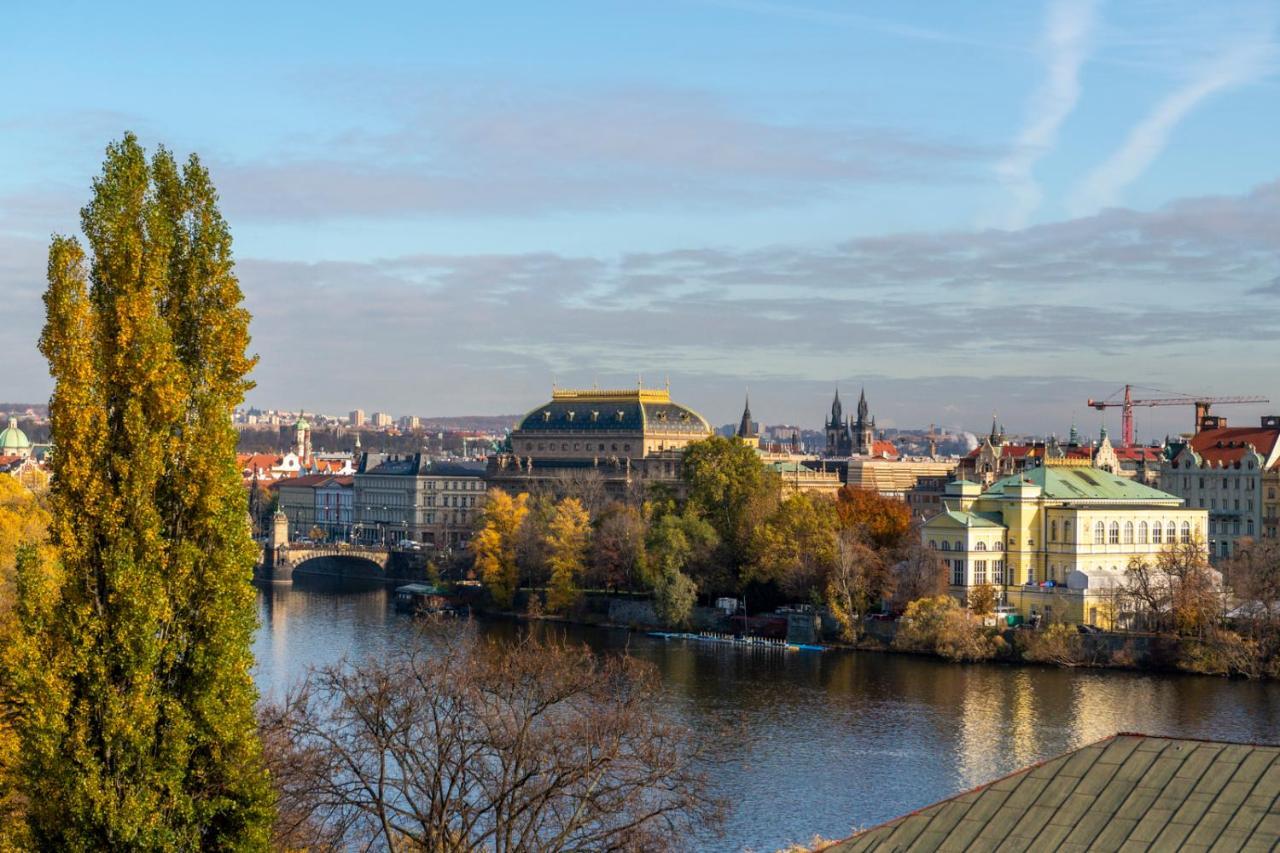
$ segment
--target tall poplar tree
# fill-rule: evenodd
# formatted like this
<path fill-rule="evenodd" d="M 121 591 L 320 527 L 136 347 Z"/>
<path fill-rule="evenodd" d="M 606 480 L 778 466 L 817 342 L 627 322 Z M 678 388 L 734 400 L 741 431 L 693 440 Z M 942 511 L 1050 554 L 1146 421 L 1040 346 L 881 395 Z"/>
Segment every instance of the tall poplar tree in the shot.
<path fill-rule="evenodd" d="M 20 725 L 31 838 L 43 849 L 262 849 L 267 846 L 273 803 L 255 726 L 250 644 L 255 620 L 251 575 L 255 552 L 246 520 L 246 497 L 235 462 L 236 435 L 230 414 L 249 389 L 248 317 L 233 269 L 231 238 L 207 172 L 194 155 L 182 166 L 162 147 L 149 160 L 135 136 L 112 144 L 81 219 L 89 255 L 74 238 L 54 237 L 48 257 L 47 321 L 39 344 L 56 383 L 50 406 L 54 452 L 50 534 L 59 561 L 56 596 L 22 601 L 23 590 L 42 586 L 19 578 L 19 610 L 28 632 L 20 688 L 30 691 Z"/>

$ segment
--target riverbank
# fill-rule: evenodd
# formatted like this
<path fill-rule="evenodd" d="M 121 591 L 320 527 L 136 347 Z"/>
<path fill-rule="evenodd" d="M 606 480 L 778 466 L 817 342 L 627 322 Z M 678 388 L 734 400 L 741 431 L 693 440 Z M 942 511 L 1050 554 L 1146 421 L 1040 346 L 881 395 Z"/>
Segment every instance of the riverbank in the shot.
<path fill-rule="evenodd" d="M 855 643 L 840 639 L 838 623 L 828 614 L 819 614 L 817 638 L 788 638 L 793 645 L 820 645 L 827 649 L 934 657 L 951 663 L 986 663 L 1052 666 L 1060 668 L 1160 673 L 1182 673 L 1257 680 L 1278 680 L 1280 666 L 1261 659 L 1256 648 L 1239 635 L 1224 631 L 1199 638 L 1157 633 L 1084 631 L 1072 625 L 1058 624 L 1036 629 L 1025 627 L 1000 629 L 985 627 L 971 620 L 967 636 L 926 635 L 905 643 L 900 635 L 902 622 L 869 618 L 864 621 L 862 634 Z M 577 612 L 569 615 L 544 614 L 537 605 L 528 608 L 529 591 L 521 590 L 524 610 L 490 611 L 476 607 L 478 613 L 525 621 L 539 621 L 642 632 L 668 632 L 674 630 L 657 619 L 650 601 L 640 596 L 586 596 Z M 734 634 L 734 624 L 721 610 L 695 607 L 687 629 L 695 633 Z"/>

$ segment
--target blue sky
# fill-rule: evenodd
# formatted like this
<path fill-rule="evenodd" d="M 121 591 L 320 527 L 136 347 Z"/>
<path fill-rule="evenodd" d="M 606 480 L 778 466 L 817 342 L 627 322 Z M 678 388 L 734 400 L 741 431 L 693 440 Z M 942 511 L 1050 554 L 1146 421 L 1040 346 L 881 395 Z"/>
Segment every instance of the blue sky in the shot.
<path fill-rule="evenodd" d="M 260 363 L 252 402 L 338 412 L 352 407 L 432 414 L 519 412 L 545 398 L 551 382 L 621 384 L 670 375 L 674 393 L 718 422 L 735 419 L 748 384 L 758 418 L 817 426 L 837 383 L 852 397 L 865 384 L 881 424 L 985 426 L 993 409 L 1015 431 L 1098 426 L 1082 401 L 1130 382 L 1192 392 L 1269 394 L 1280 410 L 1280 310 L 1280 8 L 1274 3 L 1113 2 L 891 3 L 694 0 L 668 3 L 442 4 L 223 4 L 185 11 L 170 4 L 12 6 L 0 37 L 0 287 L 11 320 L 0 333 L 14 369 L 0 398 L 43 399 L 50 385 L 35 347 L 47 235 L 73 231 L 106 142 L 132 128 L 145 142 L 199 153 L 211 167 L 233 230 Z M 1142 437 L 1186 428 L 1189 413 L 1162 408 L 1138 414 Z M 1243 406 L 1223 413 L 1251 421 L 1260 411 Z"/>

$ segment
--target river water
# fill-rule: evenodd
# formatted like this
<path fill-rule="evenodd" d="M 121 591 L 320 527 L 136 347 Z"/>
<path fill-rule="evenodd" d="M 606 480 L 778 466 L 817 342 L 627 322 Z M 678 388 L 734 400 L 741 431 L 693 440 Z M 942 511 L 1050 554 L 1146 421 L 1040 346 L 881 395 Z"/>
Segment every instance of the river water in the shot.
<path fill-rule="evenodd" d="M 692 724 L 734 722 L 745 737 L 722 745 L 726 762 L 717 771 L 716 786 L 734 805 L 721 849 L 771 851 L 791 841 L 844 836 L 1052 756 L 1121 731 L 1257 742 L 1280 742 L 1280 686 L 1200 677 L 994 665 L 957 665 L 920 657 L 872 653 L 758 651 L 683 641 L 666 641 L 623 630 L 572 628 L 570 637 L 602 650 L 624 648 L 659 667 L 672 707 Z M 309 666 L 385 653 L 413 630 L 411 620 L 393 609 L 389 591 L 299 580 L 294 586 L 261 587 L 258 594 L 261 627 L 255 641 L 256 679 L 265 697 L 276 696 L 304 675 Z M 482 630 L 512 633 L 512 623 L 489 623 Z"/>

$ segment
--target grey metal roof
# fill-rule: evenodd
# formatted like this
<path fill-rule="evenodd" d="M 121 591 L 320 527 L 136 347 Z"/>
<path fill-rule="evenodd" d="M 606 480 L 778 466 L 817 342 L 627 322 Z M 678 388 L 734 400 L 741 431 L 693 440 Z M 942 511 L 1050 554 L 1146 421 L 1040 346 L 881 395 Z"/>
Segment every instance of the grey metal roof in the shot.
<path fill-rule="evenodd" d="M 1092 851 L 1139 850 L 1274 850 L 1280 842 L 1280 747 L 1159 737 L 1121 733 L 865 831 L 826 849 L 830 851 L 1033 850 Z"/>

